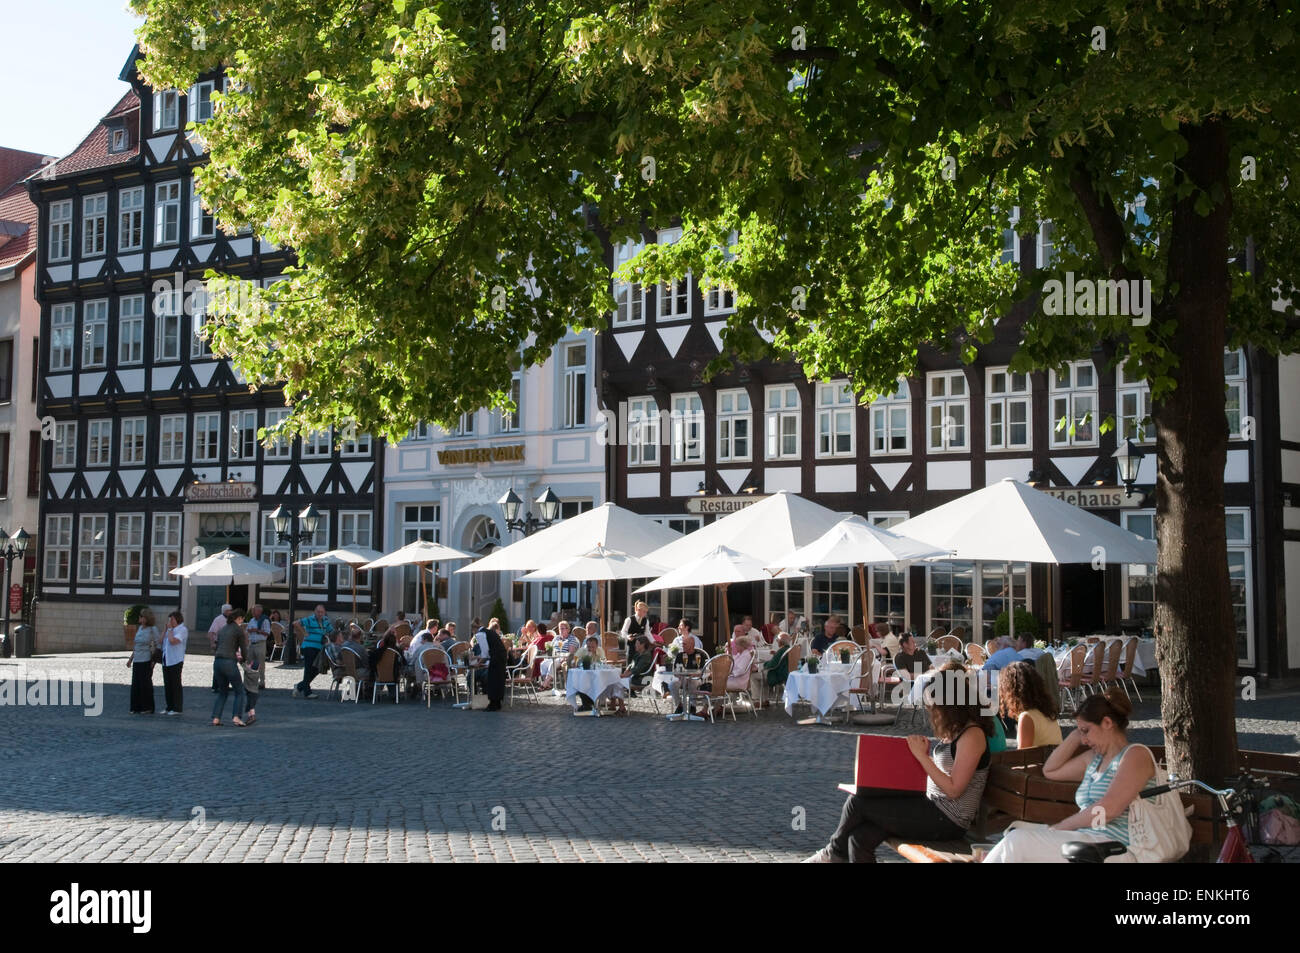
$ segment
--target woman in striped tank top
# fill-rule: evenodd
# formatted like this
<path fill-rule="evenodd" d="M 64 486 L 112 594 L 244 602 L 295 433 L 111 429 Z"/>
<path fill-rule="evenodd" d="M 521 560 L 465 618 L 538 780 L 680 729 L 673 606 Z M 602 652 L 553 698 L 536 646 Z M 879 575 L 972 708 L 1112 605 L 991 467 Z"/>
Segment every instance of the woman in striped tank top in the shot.
<path fill-rule="evenodd" d="M 976 681 L 960 662 L 946 663 L 926 690 L 926 703 L 938 742 L 932 746 L 924 736 L 912 735 L 907 740 L 911 754 L 928 775 L 925 794 L 850 795 L 844 804 L 840 822 L 828 845 L 803 862 L 875 862 L 875 849 L 890 836 L 921 840 L 960 840 L 974 821 L 989 773 L 988 739 L 993 733 L 992 718 L 982 713 Z"/>
<path fill-rule="evenodd" d="M 1133 708 L 1122 690 L 1113 687 L 1105 693 L 1089 697 L 1079 708 L 1076 717 L 1077 727 L 1047 759 L 1042 772 L 1049 779 L 1079 781 L 1075 798 L 1079 812 L 1049 827 L 1038 824 L 1016 825 L 986 858 L 985 863 L 1066 862 L 1061 850 L 1065 843 L 1090 840 L 1129 843 L 1129 808 L 1142 790 L 1155 784 L 1155 766 L 1148 748 L 1128 744 L 1125 732 Z M 1106 862 L 1135 862 L 1133 855 L 1127 852 L 1107 858 Z"/>

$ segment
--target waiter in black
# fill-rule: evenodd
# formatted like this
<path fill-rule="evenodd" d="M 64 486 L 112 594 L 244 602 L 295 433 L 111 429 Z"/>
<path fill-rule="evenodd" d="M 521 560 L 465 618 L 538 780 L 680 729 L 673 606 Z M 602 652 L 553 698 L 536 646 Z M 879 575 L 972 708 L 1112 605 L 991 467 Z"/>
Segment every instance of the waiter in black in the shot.
<path fill-rule="evenodd" d="M 507 652 L 498 630 L 494 625 L 489 624 L 478 632 L 482 642 L 486 643 L 488 661 L 487 684 L 488 705 L 485 711 L 501 711 L 505 691 L 507 668 Z"/>
<path fill-rule="evenodd" d="M 630 648 L 638 636 L 644 636 L 651 640 L 651 625 L 648 615 L 648 605 L 643 601 L 637 601 L 634 606 L 634 615 L 625 619 L 619 634 L 626 644 Z"/>

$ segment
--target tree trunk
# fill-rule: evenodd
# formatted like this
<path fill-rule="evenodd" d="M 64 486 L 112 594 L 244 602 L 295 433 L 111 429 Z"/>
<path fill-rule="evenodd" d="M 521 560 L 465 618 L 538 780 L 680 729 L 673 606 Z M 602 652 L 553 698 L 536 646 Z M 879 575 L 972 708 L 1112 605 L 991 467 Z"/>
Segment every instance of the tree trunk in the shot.
<path fill-rule="evenodd" d="M 1177 383 L 1175 391 L 1152 406 L 1157 432 L 1156 528 L 1159 547 L 1156 589 L 1157 654 L 1162 684 L 1162 714 L 1170 771 L 1217 785 L 1236 772 L 1235 686 L 1236 649 L 1227 564 L 1223 474 L 1226 461 L 1227 439 L 1223 355 L 1229 294 L 1228 227 L 1231 209 L 1227 133 L 1221 122 L 1180 128 L 1189 147 L 1179 164 L 1174 186 L 1189 182 L 1205 192 L 1219 188 L 1223 197 L 1205 217 L 1194 211 L 1195 194 L 1173 205 L 1169 261 L 1170 285 L 1178 288 L 1154 315 L 1154 322 L 1177 322 L 1168 343 L 1179 364 L 1171 372 Z"/>

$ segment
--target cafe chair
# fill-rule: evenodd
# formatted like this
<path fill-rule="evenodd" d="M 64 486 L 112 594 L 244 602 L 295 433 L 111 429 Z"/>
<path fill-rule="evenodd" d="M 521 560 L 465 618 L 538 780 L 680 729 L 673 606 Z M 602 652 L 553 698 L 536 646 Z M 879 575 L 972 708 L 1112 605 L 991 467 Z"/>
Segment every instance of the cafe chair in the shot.
<path fill-rule="evenodd" d="M 357 656 L 350 650 L 344 649 L 341 654 L 344 677 L 352 677 L 355 692 L 352 698 L 354 704 L 358 702 L 365 686 L 369 680 L 359 674 L 357 667 Z M 340 692 L 340 701 L 344 700 Z"/>
<path fill-rule="evenodd" d="M 1125 648 L 1119 638 L 1106 641 L 1106 646 L 1104 666 L 1099 681 L 1102 691 L 1106 690 L 1110 684 L 1117 683 L 1119 678 L 1118 674 L 1121 656 Z"/>
<path fill-rule="evenodd" d="M 940 651 L 952 651 L 960 654 L 963 650 L 963 643 L 961 638 L 955 634 L 958 630 L 954 630 L 954 633 L 942 636 L 937 639 L 938 647 Z"/>
<path fill-rule="evenodd" d="M 1115 680 L 1124 689 L 1126 696 L 1131 697 L 1127 688 L 1130 683 L 1140 702 L 1142 698 L 1133 674 L 1138 644 L 1138 637 L 1132 636 L 1123 641 L 1123 659 Z"/>
<path fill-rule="evenodd" d="M 965 650 L 966 657 L 972 665 L 978 666 L 982 666 L 986 660 L 986 652 L 985 648 L 977 643 L 973 642 L 966 645 Z"/>
<path fill-rule="evenodd" d="M 298 658 L 301 659 L 302 653 L 302 646 L 305 640 L 306 636 L 305 630 L 301 622 L 295 620 L 292 624 L 292 631 L 297 651 Z"/>
<path fill-rule="evenodd" d="M 372 705 L 376 703 L 378 690 L 381 687 L 390 688 L 396 705 L 400 702 L 400 694 L 399 687 L 396 677 L 400 655 L 397 650 L 390 647 L 383 652 L 377 664 L 372 689 Z"/>
<path fill-rule="evenodd" d="M 859 646 L 864 646 L 868 644 L 868 632 L 862 625 L 855 625 L 851 631 L 852 640 Z"/>
<path fill-rule="evenodd" d="M 858 675 L 857 684 L 850 687 L 845 704 L 845 724 L 851 724 L 855 701 L 861 711 L 862 698 L 868 699 L 874 706 L 879 699 L 881 683 L 882 662 L 874 656 L 869 656 L 864 652 L 859 658 L 857 667 Z"/>
<path fill-rule="evenodd" d="M 431 700 L 435 691 L 443 698 L 448 687 L 452 691 L 453 703 L 459 703 L 459 693 L 455 675 L 450 658 L 445 650 L 435 646 L 422 649 L 417 661 L 417 666 L 425 672 L 423 691 L 427 708 L 431 707 Z M 435 677 L 432 671 L 433 666 L 439 664 L 446 666 L 447 672 L 445 676 Z"/>
<path fill-rule="evenodd" d="M 332 695 L 338 692 L 347 673 L 342 661 L 336 662 L 330 659 L 330 668 L 331 682 L 325 694 Z"/>
<path fill-rule="evenodd" d="M 1081 681 L 1082 688 L 1090 694 L 1095 694 L 1102 691 L 1105 663 L 1106 643 L 1099 640 L 1086 645 L 1087 654 Z"/>
<path fill-rule="evenodd" d="M 532 676 L 533 664 L 538 647 L 534 645 L 529 647 L 522 658 L 515 666 L 507 668 L 507 683 L 510 690 L 510 703 L 513 707 L 516 690 L 523 689 L 526 698 L 530 698 L 535 704 L 539 704 L 535 687 Z"/>
<path fill-rule="evenodd" d="M 268 657 L 268 662 L 275 661 L 277 650 L 280 654 L 281 658 L 283 657 L 285 642 L 284 628 L 282 623 L 271 623 L 271 631 L 273 642 Z"/>
<path fill-rule="evenodd" d="M 733 661 L 730 655 L 724 652 L 706 661 L 704 670 L 708 673 L 710 687 L 707 692 L 699 691 L 694 693 L 695 697 L 705 699 L 708 706 L 710 722 L 714 722 L 714 705 L 721 703 L 724 719 L 727 708 L 731 710 L 733 722 L 737 720 L 734 708 L 726 684 L 731 672 Z"/>
<path fill-rule="evenodd" d="M 1082 686 L 1083 674 L 1088 648 L 1086 644 L 1080 643 L 1071 649 L 1068 656 L 1069 671 L 1064 681 L 1060 682 L 1060 687 L 1062 702 L 1062 714 L 1067 710 L 1066 702 L 1070 711 L 1077 711 L 1078 703 L 1086 693 Z M 1075 692 L 1079 692 L 1079 699 L 1075 697 Z"/>
<path fill-rule="evenodd" d="M 393 626 L 393 631 L 397 638 L 400 645 L 402 639 L 409 641 L 412 636 L 412 631 L 409 623 L 402 621 Z"/>
<path fill-rule="evenodd" d="M 894 725 L 898 724 L 905 708 L 910 709 L 909 718 L 909 726 L 913 724 L 920 706 L 913 700 L 912 695 L 915 679 L 915 674 L 902 669 L 895 669 L 894 674 L 899 680 L 898 689 L 900 695 Z"/>
<path fill-rule="evenodd" d="M 619 633 L 611 631 L 606 631 L 601 634 L 601 647 L 607 661 L 611 663 L 620 663 L 623 659 L 625 653 L 619 649 Z"/>

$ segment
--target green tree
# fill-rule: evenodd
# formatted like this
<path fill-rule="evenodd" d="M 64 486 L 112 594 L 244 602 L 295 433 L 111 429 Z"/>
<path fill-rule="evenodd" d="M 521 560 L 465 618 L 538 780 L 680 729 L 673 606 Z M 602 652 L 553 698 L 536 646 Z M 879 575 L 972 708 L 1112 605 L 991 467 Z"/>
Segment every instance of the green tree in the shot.
<path fill-rule="evenodd" d="M 266 295 L 275 307 L 232 306 L 216 334 L 253 382 L 283 382 L 299 426 L 353 419 L 371 431 L 399 437 L 418 419 L 450 420 L 463 410 L 503 400 L 511 369 L 543 357 L 568 325 L 602 329 L 612 306 L 604 246 L 680 219 L 684 237 L 673 246 L 649 246 L 624 274 L 649 282 L 683 271 L 736 288 L 737 311 L 723 335 L 731 356 L 794 355 L 814 378 L 846 374 L 864 397 L 893 388 L 897 375 L 916 373 L 918 351 L 931 346 L 972 360 L 999 328 L 1023 339 L 1013 369 L 1052 368 L 1100 349 L 1151 381 L 1157 458 L 1158 619 L 1165 733 L 1176 770 L 1220 780 L 1235 769 L 1234 652 L 1223 511 L 1226 447 L 1223 347 L 1251 343 L 1270 353 L 1295 350 L 1296 198 L 1296 11 L 1265 0 L 1207 0 L 1193 5 L 1141 0 L 953 0 L 838 3 L 648 0 L 632 3 L 330 0 L 230 1 L 220 11 L 192 0 L 135 0 L 150 82 L 177 87 L 224 63 L 242 87 L 203 130 L 212 158 L 202 184 L 225 223 L 251 224 L 298 251 L 301 269 Z M 1115 314 L 1049 315 L 1033 294 L 1067 272 L 1090 279 L 1150 281 L 1151 319 Z M 998 262 L 1002 230 L 1013 206 L 1026 233 L 1053 221 L 1057 256 L 1029 276 Z M 1144 196 L 1145 216 L 1125 208 Z"/>

